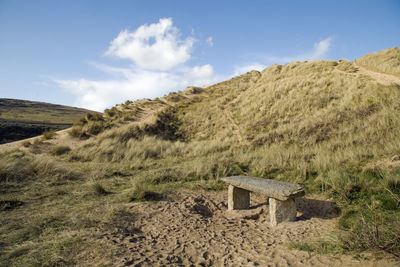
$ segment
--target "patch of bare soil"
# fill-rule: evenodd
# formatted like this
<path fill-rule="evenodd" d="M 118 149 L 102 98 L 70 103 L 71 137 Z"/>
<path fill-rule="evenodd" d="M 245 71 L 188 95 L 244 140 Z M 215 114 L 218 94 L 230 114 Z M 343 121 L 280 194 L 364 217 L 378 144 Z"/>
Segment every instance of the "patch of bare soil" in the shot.
<path fill-rule="evenodd" d="M 390 260 L 368 261 L 359 261 L 348 255 L 323 255 L 290 249 L 286 246 L 290 242 L 307 241 L 316 239 L 327 234 L 333 230 L 339 212 L 333 202 L 323 200 L 304 198 L 297 202 L 298 210 L 297 221 L 282 223 L 275 227 L 269 225 L 268 207 L 265 197 L 252 194 L 251 209 L 242 211 L 227 211 L 227 192 L 180 192 L 174 194 L 170 200 L 150 203 L 130 203 L 126 208 L 131 218 L 121 223 L 117 223 L 115 229 L 102 231 L 99 235 L 101 242 L 111 243 L 118 247 L 117 251 L 110 260 L 110 264 L 117 266 L 394 266 L 399 263 Z"/>

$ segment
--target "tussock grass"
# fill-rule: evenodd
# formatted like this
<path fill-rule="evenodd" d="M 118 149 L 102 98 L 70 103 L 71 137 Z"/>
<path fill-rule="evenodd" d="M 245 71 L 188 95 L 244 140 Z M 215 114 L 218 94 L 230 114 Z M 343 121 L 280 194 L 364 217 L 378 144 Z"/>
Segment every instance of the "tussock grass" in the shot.
<path fill-rule="evenodd" d="M 32 145 L 30 141 L 29 140 L 25 140 L 27 141 L 22 142 L 22 146 L 25 147 L 30 147 Z"/>
<path fill-rule="evenodd" d="M 105 195 L 109 193 L 106 190 L 100 183 L 97 182 L 93 184 L 93 189 L 95 193 L 95 194 L 100 195 Z"/>
<path fill-rule="evenodd" d="M 350 62 L 346 60 L 339 60 L 337 68 L 338 70 L 350 73 L 354 73 L 358 71 L 356 67 Z"/>
<path fill-rule="evenodd" d="M 56 134 L 57 133 L 53 130 L 47 130 L 43 132 L 42 137 L 43 140 L 48 140 L 53 138 Z"/>
<path fill-rule="evenodd" d="M 104 130 L 105 126 L 104 124 L 104 120 L 102 115 L 97 113 L 88 113 L 80 119 L 75 122 L 69 133 L 71 136 L 84 139 L 84 138 L 88 138 L 93 135 L 96 135 Z"/>
<path fill-rule="evenodd" d="M 57 145 L 53 147 L 49 152 L 50 154 L 57 155 L 57 156 L 62 155 L 67 153 L 72 150 L 71 149 L 69 146 L 63 145 Z"/>
<path fill-rule="evenodd" d="M 158 201 L 163 199 L 164 198 L 163 194 L 154 191 L 150 189 L 148 184 L 141 182 L 143 183 L 135 183 L 132 189 L 129 193 L 129 200 L 132 201 Z"/>

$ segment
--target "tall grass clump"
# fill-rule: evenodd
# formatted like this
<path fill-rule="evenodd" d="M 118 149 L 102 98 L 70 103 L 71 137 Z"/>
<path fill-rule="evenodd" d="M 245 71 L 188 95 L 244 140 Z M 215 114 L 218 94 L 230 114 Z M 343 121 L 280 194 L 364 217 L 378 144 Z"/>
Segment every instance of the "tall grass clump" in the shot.
<path fill-rule="evenodd" d="M 48 140 L 53 138 L 56 134 L 55 130 L 47 130 L 43 132 L 42 137 L 43 140 Z"/>
<path fill-rule="evenodd" d="M 132 188 L 129 193 L 129 201 L 158 201 L 163 199 L 164 198 L 163 194 L 154 190 L 154 185 L 147 180 L 143 180 L 135 181 L 133 184 Z"/>
<path fill-rule="evenodd" d="M 69 146 L 63 145 L 57 145 L 53 147 L 49 152 L 50 154 L 58 156 L 65 154 L 71 151 L 71 148 Z"/>
<path fill-rule="evenodd" d="M 93 184 L 93 189 L 95 193 L 95 194 L 100 195 L 104 195 L 108 194 L 108 192 L 103 186 L 103 185 L 98 182 L 97 182 Z"/>
<path fill-rule="evenodd" d="M 91 136 L 96 135 L 102 132 L 105 128 L 105 123 L 102 115 L 98 113 L 89 113 L 74 123 L 69 133 L 71 136 L 83 139 L 88 138 Z"/>
<path fill-rule="evenodd" d="M 28 147 L 29 147 L 33 144 L 28 140 L 26 140 L 22 142 L 22 146 L 27 148 Z"/>

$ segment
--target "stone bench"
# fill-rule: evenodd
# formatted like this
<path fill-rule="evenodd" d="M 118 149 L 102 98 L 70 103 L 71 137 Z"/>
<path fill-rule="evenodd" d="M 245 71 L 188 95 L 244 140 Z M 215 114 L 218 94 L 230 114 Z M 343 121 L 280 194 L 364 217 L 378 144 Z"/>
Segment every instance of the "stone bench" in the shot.
<path fill-rule="evenodd" d="M 284 221 L 294 221 L 296 218 L 296 209 L 295 198 L 298 197 L 304 196 L 305 192 L 300 185 L 284 182 L 268 179 L 243 176 L 233 176 L 222 178 L 223 181 L 229 184 L 228 195 L 228 210 L 247 209 L 249 208 L 250 198 L 250 191 L 266 195 L 269 199 L 270 221 L 273 226 Z"/>

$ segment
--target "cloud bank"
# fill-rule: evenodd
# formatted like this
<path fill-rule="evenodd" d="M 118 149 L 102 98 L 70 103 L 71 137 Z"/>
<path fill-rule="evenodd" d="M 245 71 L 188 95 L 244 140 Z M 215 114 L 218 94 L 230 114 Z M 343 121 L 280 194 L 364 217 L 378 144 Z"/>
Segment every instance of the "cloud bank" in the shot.
<path fill-rule="evenodd" d="M 102 64 L 92 63 L 94 67 L 109 74 L 118 75 L 119 79 L 102 80 L 102 81 L 84 79 L 74 80 L 55 80 L 58 86 L 77 96 L 76 105 L 90 109 L 100 111 L 117 103 L 142 98 L 154 98 L 175 90 L 182 89 L 190 84 L 200 86 L 213 83 L 216 79 L 212 65 L 187 66 L 188 62 L 191 58 L 192 49 L 195 39 L 191 37 L 182 39 L 179 29 L 174 26 L 171 18 L 162 18 L 156 23 L 148 25 L 143 25 L 131 32 L 127 30 L 121 31 L 115 39 L 111 41 L 110 45 L 105 54 L 106 56 L 129 60 L 132 64 L 130 68 L 120 68 Z"/>

